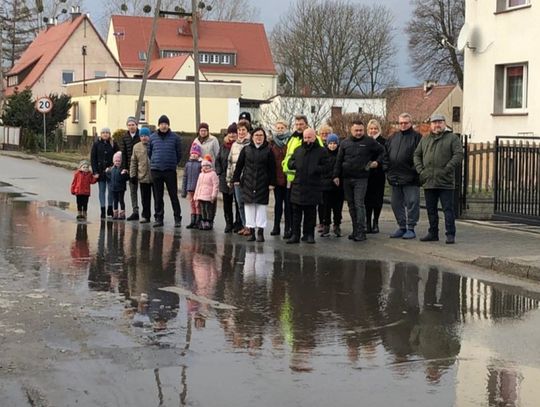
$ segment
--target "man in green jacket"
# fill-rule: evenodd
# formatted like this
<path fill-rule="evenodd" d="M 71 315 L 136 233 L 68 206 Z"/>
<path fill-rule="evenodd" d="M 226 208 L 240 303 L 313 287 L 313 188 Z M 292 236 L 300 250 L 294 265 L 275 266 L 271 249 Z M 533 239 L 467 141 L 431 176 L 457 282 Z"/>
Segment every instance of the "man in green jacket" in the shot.
<path fill-rule="evenodd" d="M 456 229 L 455 225 L 454 202 L 455 178 L 456 169 L 463 159 L 463 149 L 459 137 L 446 129 L 445 117 L 440 114 L 435 114 L 430 119 L 430 134 L 421 140 L 414 154 L 414 164 L 420 179 L 420 183 L 423 187 L 429 223 L 429 230 L 427 235 L 420 239 L 420 241 L 439 241 L 438 225 L 439 221 L 437 206 L 440 199 L 445 218 L 446 240 L 447 245 L 455 243 Z"/>

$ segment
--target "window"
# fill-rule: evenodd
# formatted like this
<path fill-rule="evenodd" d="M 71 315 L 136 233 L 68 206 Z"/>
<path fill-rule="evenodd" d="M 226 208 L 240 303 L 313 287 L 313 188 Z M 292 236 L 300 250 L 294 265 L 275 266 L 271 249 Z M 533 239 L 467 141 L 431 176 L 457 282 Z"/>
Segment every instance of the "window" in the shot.
<path fill-rule="evenodd" d="M 220 62 L 220 55 L 218 54 L 211 54 L 210 64 L 219 64 Z"/>
<path fill-rule="evenodd" d="M 149 105 L 148 101 L 145 100 L 141 108 L 139 120 L 139 123 L 147 123 L 147 117 L 149 117 Z M 137 108 L 137 99 L 135 102 L 134 110 L 138 109 Z"/>
<path fill-rule="evenodd" d="M 90 121 L 91 123 L 96 122 L 97 116 L 97 102 L 95 101 L 90 101 Z"/>
<path fill-rule="evenodd" d="M 205 64 L 209 63 L 209 55 L 204 53 L 201 53 L 199 56 L 199 62 L 203 64 Z"/>
<path fill-rule="evenodd" d="M 226 65 L 230 65 L 231 63 L 231 56 L 227 54 L 225 54 L 221 56 L 221 63 Z"/>
<path fill-rule="evenodd" d="M 498 114 L 527 113 L 527 102 L 528 94 L 527 90 L 528 84 L 528 63 L 518 63 L 520 64 L 498 65 L 495 68 L 495 100 L 494 113 Z"/>
<path fill-rule="evenodd" d="M 144 51 L 140 51 L 139 50 L 138 55 L 139 60 L 145 61 L 147 58 L 147 53 Z"/>
<path fill-rule="evenodd" d="M 73 102 L 72 105 L 72 111 L 71 113 L 72 123 L 78 123 L 79 121 L 79 103 L 77 102 Z"/>
<path fill-rule="evenodd" d="M 530 0 L 497 0 L 496 11 L 498 13 L 506 12 L 507 11 L 511 11 L 514 9 L 518 9 L 526 7 L 530 5 Z"/>
<path fill-rule="evenodd" d="M 459 123 L 461 119 L 461 107 L 459 106 L 453 106 L 452 111 L 452 122 L 457 123 Z"/>
<path fill-rule="evenodd" d="M 362 107 L 358 107 L 358 113 L 361 114 L 363 113 L 363 108 Z"/>
<path fill-rule="evenodd" d="M 102 78 L 106 77 L 106 72 L 104 71 L 95 71 L 94 76 L 94 78 Z"/>
<path fill-rule="evenodd" d="M 510 8 L 522 6 L 528 4 L 528 0 L 507 0 L 507 8 Z"/>
<path fill-rule="evenodd" d="M 333 118 L 338 117 L 342 115 L 342 107 L 338 106 L 332 106 L 331 109 L 331 117 Z"/>
<path fill-rule="evenodd" d="M 8 86 L 9 87 L 18 85 L 18 75 L 12 75 L 7 78 Z"/>
<path fill-rule="evenodd" d="M 170 58 L 182 55 L 182 52 L 178 51 L 163 50 L 165 51 L 161 51 L 161 57 L 164 58 Z"/>
<path fill-rule="evenodd" d="M 62 84 L 65 85 L 74 81 L 74 71 L 62 71 Z"/>
<path fill-rule="evenodd" d="M 311 105 L 311 109 L 310 110 L 312 114 L 315 114 L 316 112 L 316 107 L 315 105 Z"/>

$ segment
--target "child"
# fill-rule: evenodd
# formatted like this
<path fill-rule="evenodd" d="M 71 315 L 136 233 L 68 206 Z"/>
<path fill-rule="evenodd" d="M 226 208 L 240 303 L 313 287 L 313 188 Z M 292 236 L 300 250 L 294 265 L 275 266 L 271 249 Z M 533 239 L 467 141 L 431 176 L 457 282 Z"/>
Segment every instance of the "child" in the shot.
<path fill-rule="evenodd" d="M 125 209 L 124 194 L 126 190 L 126 184 L 129 179 L 129 173 L 126 169 L 122 169 L 122 153 L 119 151 L 113 155 L 113 166 L 106 170 L 106 175 L 110 182 L 111 191 L 113 198 L 113 219 L 125 220 Z M 120 211 L 118 208 L 120 205 Z"/>
<path fill-rule="evenodd" d="M 202 163 L 202 169 L 197 181 L 196 189 L 194 194 L 193 199 L 197 201 L 200 207 L 201 215 L 201 230 L 212 230 L 216 209 L 216 202 L 219 189 L 219 178 L 213 168 L 212 163 L 211 155 L 206 155 Z"/>
<path fill-rule="evenodd" d="M 330 229 L 332 214 L 333 211 L 334 223 L 334 228 L 333 230 L 336 237 L 341 237 L 340 225 L 342 218 L 342 212 L 344 199 L 344 195 L 341 183 L 339 187 L 334 184 L 332 175 L 338 152 L 339 138 L 336 134 L 330 134 L 326 140 L 326 146 L 329 158 L 327 169 L 323 175 L 323 228 L 321 232 L 321 237 L 328 237 L 330 234 Z"/>
<path fill-rule="evenodd" d="M 85 220 L 87 217 L 87 212 L 89 197 L 91 193 L 91 184 L 97 183 L 97 178 L 95 178 L 90 170 L 89 162 L 86 160 L 82 160 L 79 164 L 78 170 L 74 174 L 71 186 L 71 194 L 76 196 L 78 214 L 76 218 L 78 220 Z"/>
<path fill-rule="evenodd" d="M 198 177 L 201 171 L 201 162 L 200 158 L 201 154 L 201 146 L 197 144 L 193 143 L 191 147 L 189 160 L 185 165 L 184 169 L 182 191 L 182 197 L 184 198 L 188 197 L 191 208 L 191 223 L 186 227 L 189 229 L 198 228 L 200 221 L 200 209 L 196 201 L 193 196 L 196 189 Z"/>

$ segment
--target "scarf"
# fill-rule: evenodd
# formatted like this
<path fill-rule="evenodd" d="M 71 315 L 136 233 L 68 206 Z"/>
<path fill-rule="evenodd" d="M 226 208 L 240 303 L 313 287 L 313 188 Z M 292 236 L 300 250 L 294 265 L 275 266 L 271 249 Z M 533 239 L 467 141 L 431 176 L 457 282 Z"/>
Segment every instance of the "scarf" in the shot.
<path fill-rule="evenodd" d="M 273 140 L 277 147 L 282 148 L 286 145 L 291 136 L 291 134 L 290 132 L 286 132 L 282 134 L 278 134 L 274 135 Z"/>

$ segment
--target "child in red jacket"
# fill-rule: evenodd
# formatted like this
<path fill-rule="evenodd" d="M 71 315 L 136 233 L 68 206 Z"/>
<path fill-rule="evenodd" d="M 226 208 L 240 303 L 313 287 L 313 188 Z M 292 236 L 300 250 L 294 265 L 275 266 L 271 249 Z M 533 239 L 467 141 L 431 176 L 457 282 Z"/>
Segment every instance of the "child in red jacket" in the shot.
<path fill-rule="evenodd" d="M 89 162 L 83 159 L 79 164 L 78 170 L 74 174 L 71 186 L 71 194 L 76 195 L 78 213 L 76 218 L 79 220 L 85 220 L 87 217 L 87 213 L 88 203 L 91 191 L 91 184 L 95 184 L 97 180 L 90 170 Z"/>

